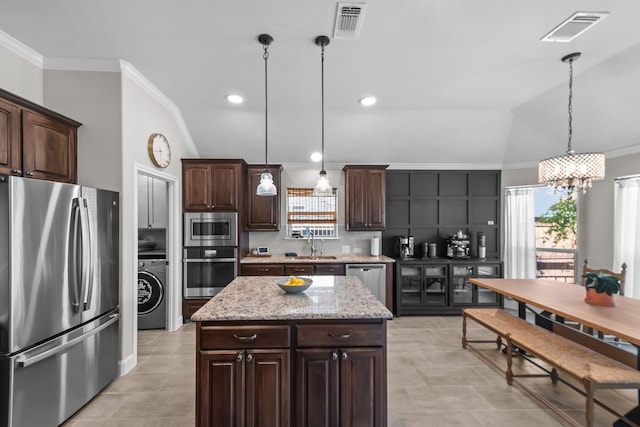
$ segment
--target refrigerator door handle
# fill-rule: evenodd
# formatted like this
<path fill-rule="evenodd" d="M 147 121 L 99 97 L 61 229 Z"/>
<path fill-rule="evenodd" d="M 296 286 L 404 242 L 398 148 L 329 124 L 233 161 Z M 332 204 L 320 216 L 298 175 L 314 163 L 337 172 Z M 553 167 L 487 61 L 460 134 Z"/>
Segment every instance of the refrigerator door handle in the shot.
<path fill-rule="evenodd" d="M 116 322 L 119 318 L 119 313 L 115 313 L 108 315 L 109 319 L 104 323 L 87 333 L 76 337 L 71 340 L 31 357 L 21 355 L 16 358 L 16 361 L 19 367 L 24 368 L 32 365 L 57 354 L 96 334 Z"/>
<path fill-rule="evenodd" d="M 81 220 L 82 240 L 82 291 L 83 311 L 90 309 L 93 272 L 92 241 L 90 231 L 90 223 L 89 212 L 86 198 L 81 198 L 80 216 Z"/>
<path fill-rule="evenodd" d="M 80 203 L 78 198 L 74 198 L 72 204 L 71 216 L 72 230 L 72 234 L 70 240 L 71 247 L 70 268 L 71 283 L 73 294 L 73 300 L 71 304 L 75 313 L 80 312 L 80 297 L 81 289 L 80 291 L 81 284 L 78 272 L 78 263 L 82 269 L 82 263 L 78 261 L 78 248 L 79 246 L 78 241 L 80 222 L 80 215 L 79 211 L 80 207 Z"/>

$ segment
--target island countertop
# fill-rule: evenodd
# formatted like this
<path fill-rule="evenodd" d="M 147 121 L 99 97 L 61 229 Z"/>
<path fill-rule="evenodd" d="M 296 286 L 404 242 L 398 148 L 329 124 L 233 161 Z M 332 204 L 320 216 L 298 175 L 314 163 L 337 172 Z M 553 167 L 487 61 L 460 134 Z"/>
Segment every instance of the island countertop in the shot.
<path fill-rule="evenodd" d="M 364 285 L 358 278 L 349 276 L 311 276 L 314 282 L 310 288 L 299 294 L 289 294 L 279 288 L 276 282 L 279 276 L 239 276 L 190 317 L 192 321 L 267 320 L 342 319 L 392 319 L 392 314 Z"/>

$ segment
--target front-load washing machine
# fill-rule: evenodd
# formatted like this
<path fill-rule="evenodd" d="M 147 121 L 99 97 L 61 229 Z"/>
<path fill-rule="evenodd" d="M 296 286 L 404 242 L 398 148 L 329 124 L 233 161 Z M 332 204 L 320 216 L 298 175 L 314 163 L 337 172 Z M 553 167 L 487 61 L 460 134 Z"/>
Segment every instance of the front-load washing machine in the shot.
<path fill-rule="evenodd" d="M 164 329 L 166 326 L 166 276 L 167 264 L 166 259 L 139 259 L 138 266 L 138 329 Z"/>

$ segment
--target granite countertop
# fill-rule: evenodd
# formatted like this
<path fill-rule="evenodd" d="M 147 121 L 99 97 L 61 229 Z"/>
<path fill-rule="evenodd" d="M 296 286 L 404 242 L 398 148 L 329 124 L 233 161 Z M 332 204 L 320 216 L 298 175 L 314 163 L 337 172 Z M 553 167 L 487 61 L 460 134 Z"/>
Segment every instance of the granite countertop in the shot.
<path fill-rule="evenodd" d="M 397 260 L 383 255 L 379 256 L 375 256 L 354 254 L 320 255 L 311 258 L 306 254 L 302 254 L 296 257 L 291 257 L 283 255 L 274 255 L 270 256 L 245 256 L 240 261 L 241 264 L 292 264 L 299 263 L 297 264 L 338 263 L 392 263 Z"/>
<path fill-rule="evenodd" d="M 346 276 L 310 276 L 314 282 L 307 290 L 299 294 L 289 294 L 279 288 L 276 282 L 279 276 L 239 276 L 190 317 L 192 321 L 267 320 L 336 319 L 361 319 L 392 318 L 392 314 L 365 286 L 358 278 Z"/>

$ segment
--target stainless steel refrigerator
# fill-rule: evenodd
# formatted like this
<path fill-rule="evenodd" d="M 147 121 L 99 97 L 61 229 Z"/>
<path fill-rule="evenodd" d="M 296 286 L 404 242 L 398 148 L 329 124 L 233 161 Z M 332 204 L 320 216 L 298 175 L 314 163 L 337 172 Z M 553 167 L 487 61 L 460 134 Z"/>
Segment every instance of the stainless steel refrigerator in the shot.
<path fill-rule="evenodd" d="M 79 186 L 26 178 L 0 175 L 0 426 L 22 427 L 59 425 L 117 377 L 119 350 L 118 330 L 119 314 L 119 193 Z"/>

